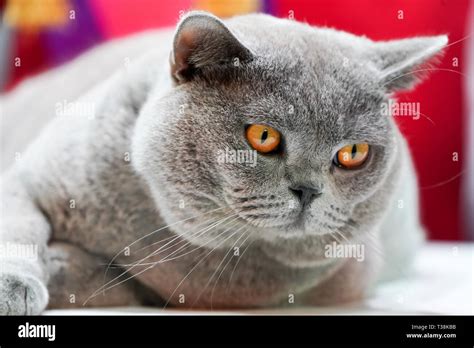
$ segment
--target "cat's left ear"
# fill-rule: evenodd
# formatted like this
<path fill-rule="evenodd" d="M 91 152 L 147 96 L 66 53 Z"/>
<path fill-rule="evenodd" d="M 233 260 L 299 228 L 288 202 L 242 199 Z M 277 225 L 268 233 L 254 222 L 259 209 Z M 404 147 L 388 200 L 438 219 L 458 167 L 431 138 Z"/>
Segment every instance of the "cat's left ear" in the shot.
<path fill-rule="evenodd" d="M 199 11 L 193 11 L 186 15 L 178 25 L 174 38 L 173 45 L 173 50 L 170 57 L 170 64 L 172 76 L 177 83 L 181 83 L 191 80 L 197 72 L 202 71 L 213 65 L 228 65 L 235 64 L 236 60 L 240 62 L 246 61 L 252 58 L 250 50 L 244 46 L 220 19 L 208 13 Z"/>
<path fill-rule="evenodd" d="M 408 90 L 412 88 L 426 76 L 432 69 L 430 63 L 436 62 L 436 58 L 440 58 L 449 38 L 445 35 L 440 36 L 422 37 L 374 43 L 376 44 L 369 51 L 371 61 L 377 66 L 380 71 L 380 83 L 388 93 L 400 90 Z"/>

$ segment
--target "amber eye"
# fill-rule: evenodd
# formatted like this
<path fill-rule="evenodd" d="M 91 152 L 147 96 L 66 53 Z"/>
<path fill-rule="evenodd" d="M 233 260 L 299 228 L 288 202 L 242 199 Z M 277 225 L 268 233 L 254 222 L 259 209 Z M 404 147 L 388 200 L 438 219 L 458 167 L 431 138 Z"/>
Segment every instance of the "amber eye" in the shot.
<path fill-rule="evenodd" d="M 269 153 L 276 150 L 280 143 L 280 133 L 273 128 L 266 125 L 254 124 L 247 127 L 246 132 L 246 137 L 249 143 L 253 148 L 259 152 L 264 153 Z"/>
<path fill-rule="evenodd" d="M 358 144 L 353 144 L 345 146 L 339 150 L 334 158 L 334 163 L 338 166 L 347 169 L 354 169 L 362 165 L 366 160 L 368 156 L 369 152 L 369 145 L 366 143 L 360 143 Z"/>

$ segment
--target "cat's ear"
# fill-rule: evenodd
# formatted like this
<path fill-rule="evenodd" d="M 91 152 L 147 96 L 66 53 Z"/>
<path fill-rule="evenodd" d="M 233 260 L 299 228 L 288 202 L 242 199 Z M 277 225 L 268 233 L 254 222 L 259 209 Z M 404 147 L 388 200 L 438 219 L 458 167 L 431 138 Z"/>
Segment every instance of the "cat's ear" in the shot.
<path fill-rule="evenodd" d="M 176 82 L 180 83 L 191 80 L 197 71 L 216 64 L 222 65 L 235 63 L 237 59 L 241 62 L 251 59 L 252 55 L 249 49 L 245 47 L 225 25 L 221 20 L 214 16 L 205 12 L 193 11 L 184 17 L 178 25 L 174 38 L 170 61 L 171 73 Z"/>
<path fill-rule="evenodd" d="M 377 67 L 380 71 L 380 82 L 387 92 L 392 92 L 400 90 L 408 90 L 412 88 L 426 76 L 432 70 L 432 65 L 442 54 L 443 50 L 449 40 L 445 34 L 440 36 L 421 37 L 375 43 L 369 54 L 371 55 L 371 60 Z"/>

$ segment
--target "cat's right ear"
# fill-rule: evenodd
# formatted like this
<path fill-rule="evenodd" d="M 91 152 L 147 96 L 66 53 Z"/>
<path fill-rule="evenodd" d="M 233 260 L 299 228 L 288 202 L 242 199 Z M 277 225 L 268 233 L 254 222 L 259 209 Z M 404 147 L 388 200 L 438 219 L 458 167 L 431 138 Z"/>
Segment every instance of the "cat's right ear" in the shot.
<path fill-rule="evenodd" d="M 181 83 L 191 80 L 198 71 L 215 64 L 218 65 L 234 64 L 237 58 L 240 62 L 252 59 L 252 54 L 235 36 L 225 25 L 221 20 L 214 16 L 205 12 L 193 11 L 186 15 L 179 23 L 174 37 L 173 46 L 173 50 L 170 57 L 170 66 L 172 76 L 177 83 Z"/>
<path fill-rule="evenodd" d="M 376 42 L 372 49 L 367 50 L 367 53 L 371 55 L 371 60 L 380 69 L 380 81 L 385 90 L 389 93 L 402 90 L 408 90 L 412 88 L 424 78 L 427 74 L 433 70 L 432 66 L 442 54 L 444 49 L 448 43 L 448 39 L 446 35 L 426 37 L 419 37 L 381 42 Z"/>

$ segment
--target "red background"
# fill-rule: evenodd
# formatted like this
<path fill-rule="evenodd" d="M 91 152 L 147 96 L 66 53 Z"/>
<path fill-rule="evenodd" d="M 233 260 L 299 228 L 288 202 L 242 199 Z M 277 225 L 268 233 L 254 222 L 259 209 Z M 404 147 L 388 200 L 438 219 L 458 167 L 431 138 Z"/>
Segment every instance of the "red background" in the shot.
<path fill-rule="evenodd" d="M 418 120 L 401 117 L 397 118 L 400 128 L 407 138 L 413 155 L 420 182 L 422 215 L 423 223 L 427 228 L 432 239 L 462 239 L 464 227 L 461 208 L 461 177 L 443 185 L 431 187 L 457 175 L 463 170 L 463 158 L 468 156 L 464 147 L 463 131 L 467 123 L 464 89 L 465 78 L 457 73 L 445 71 L 434 71 L 428 79 L 414 91 L 400 95 L 400 101 L 412 101 L 420 103 L 420 111 L 431 119 L 433 123 L 423 117 Z M 304 20 L 315 25 L 329 26 L 359 34 L 377 40 L 383 40 L 420 35 L 448 34 L 451 43 L 464 38 L 467 34 L 466 30 L 469 10 L 469 1 L 419 0 L 415 1 L 397 0 L 386 1 L 368 0 L 341 0 L 337 1 L 323 0 L 314 1 L 306 0 L 281 0 L 275 2 L 274 13 L 279 16 L 288 16 L 288 11 L 293 10 L 296 20 Z M 439 68 L 454 70 L 461 72 L 466 70 L 467 62 L 464 56 L 464 46 L 466 40 L 449 46 Z M 452 161 L 453 152 L 459 152 L 459 162 Z M 397 19 L 399 9 L 404 11 L 404 20 Z M 453 68 L 452 61 L 457 56 L 460 66 Z"/>

